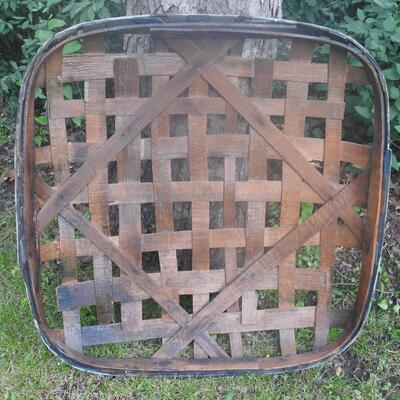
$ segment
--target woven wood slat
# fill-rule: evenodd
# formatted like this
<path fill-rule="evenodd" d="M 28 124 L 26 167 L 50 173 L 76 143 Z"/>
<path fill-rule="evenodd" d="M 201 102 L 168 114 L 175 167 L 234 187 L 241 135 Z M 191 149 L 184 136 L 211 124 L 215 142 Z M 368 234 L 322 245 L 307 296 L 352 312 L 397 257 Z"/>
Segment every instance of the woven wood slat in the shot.
<path fill-rule="evenodd" d="M 305 111 L 303 107 L 304 103 L 303 100 L 308 96 L 308 83 L 293 81 L 289 80 L 287 84 L 287 97 L 285 110 L 284 135 L 291 136 L 303 137 L 305 130 Z M 280 224 L 285 227 L 295 227 L 298 223 L 300 212 L 300 203 L 298 195 L 298 187 L 301 182 L 301 178 L 296 171 L 287 163 L 283 163 L 282 170 L 282 198 L 281 207 Z M 296 254 L 292 252 L 279 266 L 279 307 L 284 309 L 293 306 L 295 302 L 295 292 L 292 279 L 293 275 L 293 271 L 296 267 Z M 307 64 L 311 63 L 314 47 L 313 42 L 303 43 L 301 41 L 293 40 L 290 55 L 290 59 L 299 63 L 303 63 L 305 68 Z M 282 355 L 291 355 L 296 353 L 296 349 L 294 329 L 280 330 L 280 344 Z"/>
<path fill-rule="evenodd" d="M 113 78 L 113 63 L 115 58 L 128 57 L 132 55 L 122 54 L 98 54 L 89 56 L 86 54 L 75 54 L 63 59 L 62 76 L 63 82 L 82 81 L 92 79 L 102 79 Z M 317 82 L 328 83 L 328 65 L 316 63 L 310 65 L 305 68 L 303 64 L 289 63 L 278 60 L 274 62 L 274 80 L 289 80 L 295 77 L 298 81 L 305 82 Z M 138 62 L 140 76 L 164 75 L 169 76 L 174 75 L 184 64 L 182 60 L 177 54 L 169 53 L 147 53 L 134 55 Z M 221 71 L 227 76 L 250 78 L 254 78 L 254 59 L 235 56 L 225 56 L 215 63 Z M 367 83 L 368 79 L 363 68 L 350 65 L 346 72 L 345 79 L 346 83 Z M 42 74 L 39 74 L 37 81 L 37 86 L 43 86 L 45 82 Z"/>
<path fill-rule="evenodd" d="M 140 267 L 142 262 L 141 241 L 141 213 L 140 204 L 136 203 L 130 203 L 119 205 L 119 246 L 130 254 L 134 263 Z M 137 62 L 133 59 L 122 58 L 114 60 L 114 89 L 116 98 L 135 98 L 139 97 L 139 76 Z M 117 155 L 117 174 L 119 182 L 141 182 L 140 136 L 138 136 Z M 133 301 L 131 302 L 121 302 L 121 326 L 124 331 L 130 330 L 133 325 L 139 330 L 142 325 L 142 301 Z M 124 122 L 124 117 L 115 117 L 115 128 L 117 131 Z"/>
<path fill-rule="evenodd" d="M 102 100 L 106 97 L 105 89 L 105 80 L 87 80 L 85 84 L 86 124 L 86 141 L 93 146 L 98 146 L 107 141 L 107 134 L 106 119 L 101 110 L 90 107 L 91 104 L 101 104 Z M 99 254 L 93 256 L 93 272 L 95 285 L 97 318 L 100 324 L 114 322 L 114 312 L 112 300 L 112 288 L 111 284 L 112 272 L 112 267 L 111 262 L 105 255 Z M 108 195 L 108 173 L 107 168 L 99 170 L 88 186 L 88 195 L 89 211 L 92 223 L 108 236 L 109 234 L 109 222 Z M 95 36 L 87 39 L 83 42 L 87 53 L 100 53 L 104 52 L 104 38 Z"/>
<path fill-rule="evenodd" d="M 372 177 L 381 180 L 382 137 L 371 147 L 351 140 L 346 123 L 345 104 L 351 83 L 368 84 L 374 79 L 370 70 L 349 64 L 348 51 L 342 46 L 329 45 L 329 56 L 319 52 L 317 41 L 291 37 L 280 42 L 278 60 L 241 57 L 244 35 L 236 32 L 234 41 L 223 36 L 213 39 L 161 31 L 153 30 L 153 46 L 151 54 L 107 53 L 106 34 L 87 34 L 82 40 L 83 54 L 63 55 L 62 47 L 53 52 L 38 71 L 36 86 L 47 89 L 50 143 L 33 149 L 32 165 L 35 169 L 32 179 L 37 201 L 34 225 L 40 241 L 37 246 L 41 263 L 58 262 L 61 279 L 55 295 L 63 329 L 49 329 L 51 340 L 58 340 L 67 357 L 92 362 L 90 347 L 129 342 L 129 358 L 96 361 L 106 369 L 171 371 L 276 369 L 283 365 L 312 362 L 312 354 L 331 354 L 347 337 L 359 315 L 369 286 L 361 279 L 355 309 L 338 309 L 334 297 L 334 269 L 338 262 L 337 248 L 352 248 L 363 257 L 361 277 L 371 274 L 375 251 L 367 248 L 377 236 L 376 223 L 380 202 L 370 190 Z M 308 249 L 318 251 L 317 266 L 301 266 L 297 255 Z M 82 98 L 64 99 L 63 88 L 66 83 L 85 88 Z M 75 139 L 70 120 L 81 117 L 83 138 Z M 300 217 L 304 202 L 313 204 L 313 213 L 305 221 Z M 310 120 L 322 125 L 320 136 L 310 137 Z M 299 329 L 307 332 L 307 351 L 301 341 Z M 344 333 L 332 343 L 331 328 Z M 306 294 L 308 305 L 295 300 Z M 56 234 L 49 221 L 57 219 Z M 52 169 L 55 178 L 42 174 Z M 89 322 L 84 314 L 95 311 Z M 362 209 L 362 219 L 353 208 Z"/>
<path fill-rule="evenodd" d="M 214 300 L 202 309 L 182 328 L 169 339 L 152 357 L 163 358 L 172 357 L 180 353 L 185 346 L 195 337 L 209 326 L 213 318 L 232 304 L 245 290 L 249 288 L 258 277 L 260 270 L 271 268 L 281 262 L 297 248 L 301 245 L 304 239 L 311 237 L 316 231 L 321 230 L 324 225 L 329 221 L 336 221 L 338 217 L 343 215 L 346 205 L 356 202 L 367 188 L 367 179 L 365 175 L 355 180 L 334 197 L 326 202 L 321 208 L 302 224 L 298 226 L 294 229 L 269 251 L 245 270 L 241 275 L 230 284 L 226 286 Z"/>
<path fill-rule="evenodd" d="M 70 175 L 68 156 L 68 144 L 66 126 L 64 119 L 51 119 L 49 125 L 51 157 L 54 173 L 55 183 L 60 185 L 64 183 Z M 62 284 L 73 284 L 77 279 L 77 268 L 75 238 L 75 231 L 73 226 L 63 219 L 59 217 L 57 218 L 59 229 L 59 247 L 60 269 L 61 280 Z M 64 92 L 62 84 L 58 78 L 61 72 L 62 66 L 62 51 L 58 50 L 46 62 L 46 84 L 48 91 L 49 108 L 52 109 L 56 101 L 61 101 L 64 97 Z M 65 343 L 75 350 L 82 352 L 82 342 L 80 326 L 80 310 L 78 306 L 77 308 L 63 311 L 63 319 Z"/>
<path fill-rule="evenodd" d="M 332 277 L 333 273 L 332 269 L 334 265 L 336 256 L 336 248 L 334 244 L 337 233 L 336 226 L 326 228 L 321 231 L 320 246 L 320 269 L 327 272 L 327 283 L 326 288 L 318 291 L 318 303 L 316 315 L 314 346 L 317 349 L 327 344 L 329 332 L 329 319 L 328 315 L 331 304 Z M 326 119 L 326 125 L 324 143 L 325 141 L 323 168 L 324 175 L 332 182 L 338 182 L 340 179 L 340 162 L 341 158 L 340 145 L 342 134 L 342 125 L 340 120 Z M 336 49 L 331 49 L 328 67 L 328 100 L 340 102 L 344 101 L 346 64 L 346 52 Z"/>

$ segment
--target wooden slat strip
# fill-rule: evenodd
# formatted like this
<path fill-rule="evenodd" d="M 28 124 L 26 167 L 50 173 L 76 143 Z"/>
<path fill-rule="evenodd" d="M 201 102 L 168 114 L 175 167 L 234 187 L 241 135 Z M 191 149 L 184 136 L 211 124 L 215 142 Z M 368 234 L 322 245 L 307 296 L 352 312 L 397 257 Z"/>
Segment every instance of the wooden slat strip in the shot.
<path fill-rule="evenodd" d="M 332 224 L 332 226 L 324 228 L 321 232 L 320 253 L 320 269 L 327 272 L 327 283 L 326 288 L 318 290 L 318 301 L 315 324 L 314 347 L 317 350 L 328 343 L 329 325 L 329 311 L 331 303 L 332 278 L 334 265 L 336 257 L 336 244 L 337 224 Z M 333 183 L 339 182 L 340 178 L 340 163 L 341 157 L 340 150 L 342 124 L 340 120 L 326 119 L 325 141 L 323 168 L 324 175 Z M 346 59 L 347 52 L 338 48 L 331 48 L 329 57 L 328 72 L 328 100 L 337 101 L 343 101 L 345 92 L 345 79 L 347 66 Z"/>
<path fill-rule="evenodd" d="M 303 137 L 305 130 L 305 119 L 304 100 L 308 95 L 308 83 L 288 81 L 287 86 L 284 128 L 284 136 L 292 136 Z M 280 225 L 284 227 L 293 227 L 298 224 L 300 212 L 299 186 L 301 183 L 301 178 L 291 166 L 283 161 L 282 170 L 282 197 L 281 206 Z M 293 281 L 294 271 L 296 267 L 296 253 L 294 252 L 287 257 L 279 266 L 279 308 L 286 309 L 294 306 L 295 298 L 295 293 Z M 305 69 L 307 64 L 311 64 L 315 43 L 292 40 L 290 59 L 304 64 Z M 294 333 L 294 329 L 284 329 L 280 331 L 280 340 L 281 354 L 284 356 L 296 354 L 296 346 Z"/>
<path fill-rule="evenodd" d="M 130 120 L 104 144 L 97 149 L 78 170 L 74 175 L 70 177 L 58 191 L 44 205 L 37 215 L 37 228 L 40 233 L 52 218 L 56 215 L 91 181 L 98 171 L 105 167 L 111 159 L 112 159 L 129 143 L 152 121 L 166 109 L 170 103 L 186 88 L 201 75 L 201 73 L 211 65 L 236 43 L 236 41 L 222 40 L 216 40 L 208 47 L 192 59 L 191 63 L 187 64 L 170 80 L 166 83 L 160 91 L 158 96 L 153 97 L 136 110 L 133 116 L 128 119 Z"/>
<path fill-rule="evenodd" d="M 278 312 L 274 309 L 257 311 L 255 322 L 251 325 L 245 325 L 241 324 L 241 316 L 239 312 L 223 313 L 218 320 L 213 321 L 209 329 L 211 334 L 216 334 L 230 332 L 235 333 L 277 330 L 284 326 L 289 326 L 293 328 L 306 328 L 313 327 L 315 322 L 315 307 L 302 307 Z M 85 346 L 90 346 L 103 344 L 128 342 L 138 340 L 142 340 L 160 338 L 166 338 L 172 335 L 180 326 L 172 321 L 166 322 L 163 319 L 145 320 L 142 328 L 137 330 L 125 331 L 122 329 L 120 323 L 100 326 L 99 325 L 84 327 L 82 329 L 82 338 Z M 329 321 L 331 327 L 344 327 L 346 323 L 352 314 L 352 310 L 330 310 Z"/>
<path fill-rule="evenodd" d="M 125 250 L 131 257 L 132 261 L 140 268 L 142 262 L 141 243 L 141 204 L 133 203 L 128 204 L 121 204 L 119 207 L 119 244 L 120 248 Z M 116 58 L 114 61 L 114 90 L 116 98 L 139 98 L 139 75 L 137 62 L 132 58 Z M 134 140 L 123 149 L 117 156 L 117 174 L 119 182 L 141 182 L 141 159 L 140 155 L 141 149 L 141 140 L 139 135 Z M 133 301 L 131 302 L 121 302 L 121 326 L 123 330 L 141 329 L 142 323 L 142 301 Z M 115 129 L 119 130 L 126 117 L 121 117 L 115 116 Z M 126 275 L 121 271 L 122 276 Z"/>
<path fill-rule="evenodd" d="M 246 265 L 250 264 L 264 253 L 264 234 L 266 214 L 266 201 L 249 201 L 247 207 L 246 238 L 246 248 L 245 261 Z M 267 180 L 267 160 L 265 156 L 265 148 L 267 146 L 264 141 L 253 128 L 250 128 L 250 138 L 248 158 L 248 179 L 256 181 L 259 180 Z M 259 98 L 266 97 L 272 97 L 273 65 L 273 60 L 263 59 L 255 59 L 254 63 L 255 73 L 255 78 L 253 82 L 253 97 Z M 251 324 L 255 320 L 258 300 L 256 291 L 247 291 L 242 298 L 242 322 L 245 324 Z"/>
<path fill-rule="evenodd" d="M 95 284 L 96 300 L 96 310 L 98 322 L 102 324 L 109 323 L 114 321 L 114 312 L 112 300 L 112 288 L 111 284 L 112 272 L 112 268 L 111 261 L 105 256 L 101 254 L 97 254 L 93 256 L 93 271 Z M 88 186 L 89 208 L 92 223 L 108 236 L 110 234 L 109 229 L 108 187 L 108 168 L 99 169 Z M 107 141 L 107 133 L 106 118 L 101 109 L 94 111 L 89 111 L 88 107 L 86 111 L 86 141 L 94 146 L 99 146 Z M 87 80 L 85 83 L 85 103 L 88 105 L 102 103 L 105 96 L 105 80 Z M 90 37 L 83 42 L 87 53 L 95 53 L 104 52 L 104 42 L 103 38 L 97 37 Z"/>
<path fill-rule="evenodd" d="M 207 155 L 211 157 L 224 157 L 227 155 L 233 155 L 237 157 L 247 157 L 249 135 L 241 135 L 225 134 L 225 136 L 217 135 L 208 135 L 206 138 Z M 371 147 L 351 142 L 341 141 L 340 146 L 341 161 L 349 162 L 362 169 L 367 169 L 370 161 Z M 289 137 L 289 139 L 309 161 L 313 160 L 322 161 L 324 152 L 324 142 L 322 139 Z M 187 157 L 187 137 L 182 136 L 164 139 L 160 141 L 159 145 L 160 157 L 165 159 L 182 158 Z M 68 142 L 68 157 L 70 162 L 84 162 L 88 156 L 94 149 L 86 143 L 72 142 Z M 51 163 L 51 154 L 49 145 L 35 148 L 35 161 L 36 165 L 46 165 Z M 147 160 L 151 159 L 151 148 L 150 139 L 141 139 L 141 160 Z M 270 146 L 265 146 L 265 157 L 273 159 L 282 159 Z"/>
<path fill-rule="evenodd" d="M 209 327 L 210 323 L 221 313 L 231 305 L 248 289 L 253 286 L 262 270 L 270 269 L 279 264 L 290 254 L 294 252 L 297 248 L 325 226 L 340 217 L 344 211 L 345 207 L 350 204 L 353 204 L 367 191 L 368 177 L 364 174 L 357 178 L 331 199 L 302 224 L 296 227 L 270 250 L 266 253 L 258 260 L 248 267 L 231 283 L 212 300 L 208 305 L 203 308 L 182 328 L 167 341 L 153 356 L 153 358 L 164 358 L 173 357 L 179 354 L 186 345 Z"/>
<path fill-rule="evenodd" d="M 236 195 L 235 191 L 236 179 L 236 159 L 234 155 L 230 155 L 224 158 L 224 181 L 223 204 L 223 220 L 225 228 L 231 228 L 235 227 L 236 213 Z M 231 282 L 237 275 L 237 256 L 235 247 L 230 246 L 224 248 L 225 264 L 225 278 L 227 283 Z M 234 108 L 227 102 L 226 107 L 224 133 L 234 132 L 238 132 L 238 114 Z M 232 357 L 243 357 L 243 350 L 241 333 L 229 333 L 229 338 Z M 239 311 L 239 303 L 237 302 L 230 307 L 228 311 Z M 231 78 L 231 81 L 237 86 L 239 86 L 239 78 Z"/>
<path fill-rule="evenodd" d="M 132 55 L 124 53 L 117 54 L 98 54 L 94 55 L 80 54 L 65 56 L 63 62 L 63 72 L 61 77 L 64 82 L 79 81 L 83 81 L 89 79 L 105 79 L 113 77 L 113 63 L 115 58 L 136 58 L 139 68 L 139 74 L 144 76 L 161 75 L 171 76 L 176 74 L 183 65 L 182 59 L 174 53 L 155 53 L 147 54 L 145 53 Z M 319 82 L 324 83 L 328 82 L 328 68 L 326 64 L 313 63 L 305 68 L 301 63 L 297 64 L 290 61 L 274 61 L 274 80 L 291 80 L 296 79 L 302 82 Z M 237 56 L 227 56 L 220 59 L 217 63 L 218 68 L 227 76 L 251 78 L 254 78 L 254 60 L 250 58 L 244 58 Z M 368 83 L 368 79 L 363 68 L 354 66 L 349 66 L 345 78 L 346 83 Z M 37 80 L 37 86 L 43 86 L 44 80 L 43 76 L 39 74 Z"/>
<path fill-rule="evenodd" d="M 213 293 L 222 291 L 226 283 L 225 272 L 222 268 L 218 270 L 180 271 L 177 275 L 168 279 L 168 288 L 175 289 L 180 292 L 178 293 L 198 296 Z M 61 311 L 69 310 L 73 308 L 95 305 L 95 300 L 94 285 L 93 281 L 84 281 L 82 282 L 74 283 L 63 285 L 57 287 L 57 297 L 58 309 Z M 149 295 L 137 285 L 124 277 L 113 277 L 113 302 L 130 302 L 149 299 Z M 297 269 L 294 273 L 294 288 L 300 290 L 321 290 L 326 286 L 327 278 L 327 273 L 317 270 Z M 262 271 L 259 276 L 257 281 L 254 285 L 255 290 L 270 289 L 278 289 L 278 269 L 277 267 L 267 271 Z M 160 273 L 148 273 L 148 276 L 159 285 L 161 284 Z"/>
<path fill-rule="evenodd" d="M 159 157 L 159 149 L 158 147 L 159 139 L 169 137 L 170 131 L 169 115 L 164 113 L 151 123 L 151 140 L 152 162 L 152 169 L 154 196 L 156 228 L 157 232 L 174 232 L 173 209 L 173 204 L 171 196 L 171 161 Z M 161 285 L 178 304 L 179 302 L 179 293 L 175 290 L 169 290 L 166 281 L 169 276 L 174 276 L 177 272 L 177 258 L 176 251 L 172 250 L 163 250 L 158 252 L 160 265 L 161 277 Z M 152 76 L 152 96 L 158 97 L 160 90 L 170 77 L 167 76 Z M 168 319 L 171 317 L 163 310 L 163 318 Z"/>
<path fill-rule="evenodd" d="M 252 105 L 250 101 L 214 66 L 211 66 L 201 75 L 250 123 L 250 124 L 282 157 L 310 186 L 322 199 L 327 200 L 333 197 L 337 193 L 335 189 L 303 156 L 281 132 L 277 127 L 264 117 L 260 111 Z M 194 43 L 188 40 L 182 39 L 183 40 L 168 41 L 169 45 L 179 54 L 188 61 L 192 60 L 200 50 Z M 342 212 L 343 219 L 359 240 L 362 236 L 363 226 L 357 214 L 349 207 Z"/>
<path fill-rule="evenodd" d="M 166 250 L 179 249 L 190 249 L 192 245 L 192 236 L 190 232 L 184 231 L 171 233 L 159 233 L 142 235 L 142 251 Z M 236 228 L 232 229 L 228 228 L 223 229 L 214 229 L 210 231 L 209 242 L 211 248 L 219 248 L 224 247 L 228 242 L 236 247 L 245 247 L 246 243 L 245 228 Z M 340 247 L 357 248 L 358 243 L 347 227 L 343 225 L 337 226 L 336 243 L 336 247 Z M 290 231 L 286 228 L 277 228 L 265 228 L 264 233 L 264 247 L 272 247 L 283 237 Z M 49 261 L 60 257 L 60 249 L 59 242 L 52 242 L 40 245 L 41 261 Z M 75 239 L 76 253 L 77 257 L 90 256 L 100 251 L 84 238 Z M 320 234 L 318 233 L 305 243 L 305 245 L 320 244 Z M 118 246 L 119 241 L 119 236 L 114 236 L 109 239 Z"/>
<path fill-rule="evenodd" d="M 171 201 L 223 201 L 223 183 L 215 181 L 204 181 L 195 183 L 191 182 L 171 182 Z M 108 197 L 111 205 L 143 203 L 154 202 L 154 190 L 151 183 L 138 183 L 127 182 L 123 183 L 108 184 Z M 245 202 L 253 200 L 255 201 L 278 202 L 281 200 L 281 181 L 260 181 L 250 181 L 236 182 L 235 187 L 235 196 L 237 201 Z M 299 198 L 301 202 L 310 202 L 318 204 L 324 203 L 321 198 L 305 184 L 301 183 L 298 188 L 299 192 Z M 87 190 L 84 190 L 70 203 L 75 204 L 88 203 L 88 195 Z M 341 184 L 334 184 L 336 190 L 339 190 L 345 185 Z M 367 200 L 363 198 L 359 205 L 365 205 Z M 58 188 L 55 186 L 53 192 Z"/>
<path fill-rule="evenodd" d="M 78 211 L 71 206 L 66 206 L 61 213 L 61 216 L 78 230 L 106 255 L 136 284 L 138 285 L 147 293 L 182 326 L 186 324 L 190 319 L 190 315 L 173 299 L 169 295 L 166 291 L 151 279 L 143 270 L 132 263 L 129 257 L 124 251 L 120 249 L 106 236 L 101 231 L 95 227 Z M 205 334 L 199 336 L 195 339 L 211 357 L 224 358 L 229 357 L 212 338 Z M 51 187 L 46 184 L 42 179 L 36 176 L 35 181 L 35 190 L 37 195 L 41 198 L 43 202 L 49 199 L 52 194 Z"/>
<path fill-rule="evenodd" d="M 76 117 L 84 115 L 86 109 L 92 112 L 101 111 L 108 116 L 130 116 L 149 99 L 147 98 L 106 98 L 102 103 L 87 106 L 83 100 L 76 99 L 68 100 L 59 100 L 55 102 L 54 107 L 51 111 L 50 118 L 59 118 Z M 222 98 L 214 97 L 190 97 L 180 97 L 174 100 L 167 108 L 165 112 L 168 114 L 188 113 L 197 115 L 216 114 L 225 114 L 226 103 Z M 305 103 L 306 116 L 321 118 L 342 119 L 344 114 L 344 103 L 330 101 L 312 100 L 306 100 Z M 250 98 L 249 100 L 265 115 L 283 116 L 285 107 L 285 99 L 281 98 Z"/>
<path fill-rule="evenodd" d="M 205 115 L 194 115 L 188 115 L 188 145 L 189 167 L 191 181 L 196 185 L 208 180 L 208 164 L 206 146 L 206 140 L 207 118 Z M 207 201 L 192 201 L 192 271 L 208 270 L 210 266 L 209 243 L 209 202 L 205 199 Z M 203 79 L 199 79 L 189 86 L 189 96 L 197 97 L 204 97 L 208 95 L 208 85 Z M 205 292 L 198 295 L 193 295 L 192 301 L 193 307 L 194 314 L 209 302 L 209 293 Z M 207 358 L 207 354 L 194 342 L 194 358 Z"/>
<path fill-rule="evenodd" d="M 52 164 L 54 172 L 55 183 L 60 186 L 67 180 L 70 175 L 68 156 L 68 150 L 66 124 L 65 119 L 53 119 L 49 118 L 49 131 L 51 143 L 50 147 Z M 75 232 L 74 227 L 62 218 L 57 218 L 59 230 L 59 251 L 61 282 L 64 284 L 72 284 L 77 281 L 77 266 L 75 240 Z M 56 101 L 63 99 L 64 95 L 63 85 L 59 79 L 62 69 L 62 48 L 52 54 L 46 61 L 46 82 L 49 111 L 53 108 Z M 78 352 L 82 352 L 82 345 L 80 315 L 79 307 L 63 312 L 62 316 L 63 320 L 65 344 Z"/>

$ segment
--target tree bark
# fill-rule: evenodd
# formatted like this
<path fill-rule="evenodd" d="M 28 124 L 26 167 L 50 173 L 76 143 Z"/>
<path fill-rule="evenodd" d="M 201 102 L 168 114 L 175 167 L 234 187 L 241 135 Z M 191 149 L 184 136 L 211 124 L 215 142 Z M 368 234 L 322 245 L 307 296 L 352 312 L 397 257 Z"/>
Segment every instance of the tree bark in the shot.
<path fill-rule="evenodd" d="M 261 17 L 282 18 L 282 0 L 124 0 L 126 15 L 161 14 L 210 14 L 233 15 Z M 244 44 L 243 51 L 244 56 L 273 58 L 276 52 L 275 41 L 265 40 L 246 40 Z M 151 48 L 151 43 L 148 36 L 136 35 L 130 35 L 125 38 L 125 48 L 127 52 L 148 52 Z"/>

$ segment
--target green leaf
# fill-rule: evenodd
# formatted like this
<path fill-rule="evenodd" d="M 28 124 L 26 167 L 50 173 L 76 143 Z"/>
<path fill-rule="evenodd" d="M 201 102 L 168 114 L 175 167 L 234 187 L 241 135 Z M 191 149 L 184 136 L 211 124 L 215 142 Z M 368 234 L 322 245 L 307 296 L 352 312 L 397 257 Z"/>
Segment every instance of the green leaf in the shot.
<path fill-rule="evenodd" d="M 43 92 L 42 88 L 36 88 L 35 93 L 35 99 L 38 98 L 42 99 L 46 99 L 46 97 Z"/>
<path fill-rule="evenodd" d="M 300 223 L 302 223 L 308 218 L 312 215 L 314 208 L 314 204 L 312 203 L 301 203 L 301 215 L 299 219 Z"/>
<path fill-rule="evenodd" d="M 395 304 L 393 307 L 393 311 L 397 314 L 399 314 L 400 312 L 400 304 Z"/>
<path fill-rule="evenodd" d="M 391 39 L 394 41 L 400 43 L 400 29 L 396 29 L 396 30 L 393 34 L 392 32 Z"/>
<path fill-rule="evenodd" d="M 395 107 L 398 108 L 396 109 L 400 111 L 400 97 L 398 97 L 395 102 Z"/>
<path fill-rule="evenodd" d="M 346 27 L 349 31 L 353 32 L 358 35 L 362 34 L 367 32 L 367 27 L 362 21 L 356 20 L 351 20 L 347 23 Z"/>
<path fill-rule="evenodd" d="M 61 27 L 66 25 L 65 21 L 61 20 L 62 19 L 53 18 L 48 21 L 48 29 L 50 30 L 54 30 Z"/>
<path fill-rule="evenodd" d="M 329 339 L 332 340 L 332 341 L 337 339 L 340 335 L 342 331 L 342 329 L 340 328 L 333 328 L 329 330 Z"/>
<path fill-rule="evenodd" d="M 392 68 L 384 70 L 384 75 L 386 79 L 391 80 L 397 80 L 400 78 L 400 74 L 399 73 L 396 69 L 397 68 L 392 67 Z"/>
<path fill-rule="evenodd" d="M 361 106 L 356 106 L 354 107 L 357 113 L 363 117 L 367 119 L 370 119 L 372 116 L 371 110 L 369 108 Z"/>
<path fill-rule="evenodd" d="M 73 97 L 72 89 L 71 85 L 64 85 L 64 91 L 63 89 L 64 94 L 64 98 L 68 100 L 71 100 Z"/>
<path fill-rule="evenodd" d="M 47 3 L 47 7 L 51 7 L 53 5 L 61 2 L 63 0 L 48 0 Z"/>
<path fill-rule="evenodd" d="M 44 126 L 48 124 L 48 117 L 46 115 L 43 115 L 35 117 L 35 121 L 41 125 Z"/>
<path fill-rule="evenodd" d="M 396 28 L 396 23 L 393 17 L 392 16 L 388 16 L 390 17 L 385 18 L 383 23 L 383 27 L 387 32 L 391 32 L 395 30 Z"/>
<path fill-rule="evenodd" d="M 75 125 L 80 127 L 82 124 L 82 117 L 73 117 L 71 118 Z"/>
<path fill-rule="evenodd" d="M 389 90 L 389 94 L 392 99 L 396 99 L 400 96 L 400 92 L 398 88 L 394 86 L 391 86 Z"/>
<path fill-rule="evenodd" d="M 387 0 L 372 0 L 373 2 L 374 3 L 380 7 L 387 9 L 392 7 L 393 3 Z"/>
<path fill-rule="evenodd" d="M 396 131 L 398 131 L 400 134 L 400 125 L 395 125 L 394 127 Z"/>
<path fill-rule="evenodd" d="M 53 34 L 54 33 L 48 30 L 38 30 L 35 35 L 39 40 L 42 44 L 43 43 L 48 40 L 48 39 L 52 37 Z"/>
<path fill-rule="evenodd" d="M 400 163 L 397 159 L 396 155 L 392 153 L 391 163 L 391 167 L 396 171 L 399 171 L 400 167 Z"/>
<path fill-rule="evenodd" d="M 18 71 L 18 66 L 15 61 L 11 60 L 10 63 L 10 64 L 15 71 Z"/>
<path fill-rule="evenodd" d="M 65 45 L 63 49 L 63 54 L 70 54 L 78 52 L 82 47 L 81 43 L 79 41 L 75 40 Z"/>
<path fill-rule="evenodd" d="M 365 17 L 365 15 L 364 11 L 360 8 L 358 8 L 357 11 L 357 16 L 360 20 L 364 21 Z"/>
<path fill-rule="evenodd" d="M 383 310 L 387 310 L 389 308 L 389 304 L 387 299 L 382 299 L 376 304 Z"/>

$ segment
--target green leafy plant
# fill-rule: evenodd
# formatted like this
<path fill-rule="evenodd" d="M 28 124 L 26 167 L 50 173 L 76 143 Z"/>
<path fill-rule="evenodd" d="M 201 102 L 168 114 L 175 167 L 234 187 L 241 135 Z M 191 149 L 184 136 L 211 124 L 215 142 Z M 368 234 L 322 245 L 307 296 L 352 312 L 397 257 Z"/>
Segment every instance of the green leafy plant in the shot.
<path fill-rule="evenodd" d="M 390 100 L 391 144 L 394 152 L 392 166 L 395 171 L 400 171 L 400 29 L 399 0 L 350 0 L 336 1 L 326 0 L 322 1 L 310 0 L 286 0 L 284 6 L 284 18 L 300 20 L 325 26 L 343 31 L 353 37 L 366 47 L 379 62 L 387 81 Z M 363 85 L 350 85 L 347 91 L 346 113 L 349 115 L 348 122 L 344 122 L 344 135 L 348 137 L 357 138 L 360 132 L 366 132 L 367 138 L 372 142 L 373 126 L 373 94 L 371 88 L 367 88 Z M 349 59 L 350 63 L 357 64 L 356 59 Z"/>
<path fill-rule="evenodd" d="M 96 0 L 92 1 L 86 0 L 79 1 L 47 0 L 32 1 L 28 0 L 0 0 L 0 24 L 1 46 L 0 69 L 0 103 L 10 112 L 16 111 L 18 91 L 26 68 L 40 46 L 58 31 L 80 22 L 123 15 L 122 2 L 118 0 L 107 1 L 103 0 Z M 73 53 L 81 50 L 81 43 L 74 41 L 65 46 L 64 53 Z"/>

